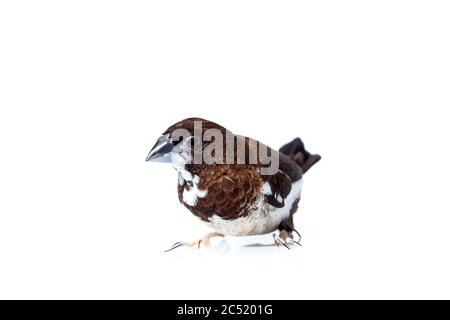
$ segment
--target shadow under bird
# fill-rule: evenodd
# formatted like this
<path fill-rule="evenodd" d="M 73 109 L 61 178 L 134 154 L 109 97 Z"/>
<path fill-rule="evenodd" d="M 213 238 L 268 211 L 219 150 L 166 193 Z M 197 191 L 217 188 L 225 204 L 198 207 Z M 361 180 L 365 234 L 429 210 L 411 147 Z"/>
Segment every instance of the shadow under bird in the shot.
<path fill-rule="evenodd" d="M 183 246 L 194 246 L 207 245 L 211 237 L 259 235 L 273 233 L 275 243 L 289 248 L 289 244 L 300 244 L 300 235 L 294 227 L 293 215 L 297 210 L 301 195 L 303 176 L 321 157 L 306 151 L 300 138 L 296 138 L 276 151 L 266 146 L 267 152 L 272 157 L 277 157 L 278 165 L 273 173 L 265 175 L 264 170 L 269 165 L 257 156 L 255 161 L 250 161 L 250 155 L 255 147 L 252 139 L 236 135 L 214 122 L 199 118 L 189 118 L 173 124 L 161 135 L 147 157 L 146 161 L 170 163 L 178 173 L 178 200 L 197 217 L 214 231 L 199 240 L 190 242 L 182 241 L 175 243 L 168 251 Z M 196 152 L 205 152 L 212 143 L 212 139 L 201 138 L 212 129 L 232 139 L 223 139 L 223 146 L 215 149 L 216 157 L 220 153 L 219 161 L 197 163 L 193 161 Z M 233 154 L 232 162 L 224 161 L 230 149 L 229 142 L 233 142 L 231 151 L 236 151 L 239 138 L 245 150 L 245 158 L 239 161 L 237 155 Z M 200 133 L 196 128 L 196 122 L 201 124 Z M 298 236 L 299 240 L 294 240 L 294 233 Z M 180 130 L 185 133 L 179 136 Z"/>

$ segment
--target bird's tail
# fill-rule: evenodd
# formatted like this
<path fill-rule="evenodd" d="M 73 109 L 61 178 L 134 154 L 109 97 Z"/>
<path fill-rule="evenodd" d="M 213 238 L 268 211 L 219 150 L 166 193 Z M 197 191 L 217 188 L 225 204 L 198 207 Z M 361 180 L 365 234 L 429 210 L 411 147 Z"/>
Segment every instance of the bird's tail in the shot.
<path fill-rule="evenodd" d="M 305 173 L 316 163 L 321 159 L 321 156 L 317 154 L 311 154 L 305 150 L 303 142 L 300 138 L 296 138 L 280 148 L 279 151 L 287 155 L 295 161 L 302 169 L 303 173 Z"/>

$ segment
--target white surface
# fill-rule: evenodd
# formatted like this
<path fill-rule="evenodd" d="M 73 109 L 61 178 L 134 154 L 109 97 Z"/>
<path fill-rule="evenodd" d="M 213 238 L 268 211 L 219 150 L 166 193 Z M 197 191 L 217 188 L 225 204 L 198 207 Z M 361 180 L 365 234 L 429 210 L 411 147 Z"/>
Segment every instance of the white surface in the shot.
<path fill-rule="evenodd" d="M 389 1 L 275 1 L 160 1 L 156 2 L 78 1 L 3 1 L 0 5 L 0 298 L 450 298 L 450 210 L 448 193 L 450 153 L 448 146 L 450 89 L 450 4 L 445 1 Z M 320 153 L 324 159 L 305 176 L 303 196 L 296 222 L 303 236 L 303 248 L 243 247 L 237 239 L 215 240 L 216 248 L 190 252 L 182 249 L 172 254 L 162 254 L 173 242 L 201 236 L 207 229 L 179 204 L 176 193 L 177 176 L 173 168 L 143 162 L 155 140 L 167 126 L 187 116 L 200 116 L 217 121 L 237 133 L 248 135 L 276 148 L 299 134 L 309 150 Z M 272 243 L 271 235 L 255 242 Z"/>

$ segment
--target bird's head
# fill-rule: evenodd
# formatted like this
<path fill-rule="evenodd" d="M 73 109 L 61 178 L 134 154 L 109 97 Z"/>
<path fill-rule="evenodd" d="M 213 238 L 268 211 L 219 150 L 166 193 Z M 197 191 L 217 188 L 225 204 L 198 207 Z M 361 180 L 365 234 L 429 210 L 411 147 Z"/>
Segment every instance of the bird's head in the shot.
<path fill-rule="evenodd" d="M 225 138 L 227 134 L 232 134 L 223 127 L 211 121 L 199 118 L 188 118 L 174 124 L 162 133 L 147 156 L 146 161 L 161 162 L 171 163 L 176 167 L 184 168 L 185 164 L 196 164 L 199 160 L 203 162 L 203 153 L 206 147 L 212 142 L 217 142 L 217 136 L 220 135 L 223 137 L 223 143 L 225 143 Z"/>

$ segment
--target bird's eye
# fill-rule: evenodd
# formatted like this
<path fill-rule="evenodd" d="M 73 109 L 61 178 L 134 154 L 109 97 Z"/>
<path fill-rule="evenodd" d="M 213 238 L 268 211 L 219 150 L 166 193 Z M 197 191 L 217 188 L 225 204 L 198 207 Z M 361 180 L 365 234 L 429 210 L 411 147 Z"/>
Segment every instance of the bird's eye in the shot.
<path fill-rule="evenodd" d="M 201 146 L 201 143 L 199 139 L 195 137 L 188 137 L 186 142 L 187 146 L 188 146 L 192 149 L 196 149 Z"/>
<path fill-rule="evenodd" d="M 177 145 L 183 141 L 183 136 L 179 136 L 181 137 L 177 137 L 172 139 L 171 140 L 174 145 Z"/>

